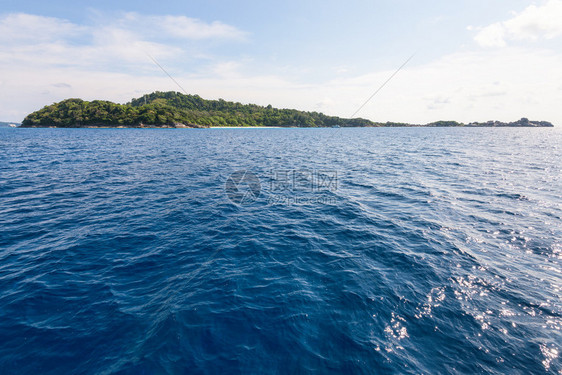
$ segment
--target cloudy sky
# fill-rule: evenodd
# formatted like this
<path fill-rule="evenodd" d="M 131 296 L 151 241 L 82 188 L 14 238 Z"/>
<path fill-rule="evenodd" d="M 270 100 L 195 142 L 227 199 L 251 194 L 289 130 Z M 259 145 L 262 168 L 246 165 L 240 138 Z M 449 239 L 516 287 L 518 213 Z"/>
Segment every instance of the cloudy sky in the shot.
<path fill-rule="evenodd" d="M 64 1 L 0 0 L 0 121 L 21 121 L 26 114 L 48 104 L 74 96 L 87 100 L 105 99 L 123 103 L 152 91 L 182 91 L 156 64 L 154 59 L 189 93 L 212 99 L 221 99 L 321 112 L 349 118 L 391 74 L 410 57 L 415 56 L 357 115 L 371 120 L 422 123 L 438 120 L 481 121 L 492 119 L 511 121 L 524 117 L 550 121 L 562 127 L 562 0 L 458 0 L 454 1 L 374 0 L 333 1 L 329 0 L 240 1 L 220 0 L 192 1 Z"/>

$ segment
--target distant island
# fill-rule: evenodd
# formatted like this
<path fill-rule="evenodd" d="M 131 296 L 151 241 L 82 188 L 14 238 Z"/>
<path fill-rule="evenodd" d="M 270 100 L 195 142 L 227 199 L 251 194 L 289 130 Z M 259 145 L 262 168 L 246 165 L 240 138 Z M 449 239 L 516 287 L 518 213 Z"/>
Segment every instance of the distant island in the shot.
<path fill-rule="evenodd" d="M 0 127 L 13 127 L 11 128 L 19 126 L 21 124 L 14 122 L 0 122 Z"/>
<path fill-rule="evenodd" d="M 102 100 L 86 101 L 79 99 L 68 99 L 47 106 L 26 116 L 20 127 L 49 127 L 72 128 L 92 127 L 129 128 L 185 128 L 230 127 L 404 127 L 553 127 L 549 121 L 531 121 L 525 118 L 514 122 L 507 123 L 496 121 L 480 123 L 475 122 L 466 124 L 453 121 L 440 121 L 421 125 L 392 122 L 374 122 L 363 118 L 346 119 L 317 112 L 309 112 L 290 109 L 278 109 L 271 106 L 263 106 L 218 100 L 206 100 L 196 95 L 186 95 L 176 92 L 161 92 L 157 91 L 132 100 L 124 105 Z"/>

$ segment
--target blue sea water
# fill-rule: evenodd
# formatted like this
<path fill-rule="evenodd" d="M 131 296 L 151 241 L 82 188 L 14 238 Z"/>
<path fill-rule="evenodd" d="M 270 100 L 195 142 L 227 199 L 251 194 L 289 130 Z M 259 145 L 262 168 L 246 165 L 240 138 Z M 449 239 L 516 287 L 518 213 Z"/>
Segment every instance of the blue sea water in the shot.
<path fill-rule="evenodd" d="M 562 374 L 562 132 L 557 129 L 395 128 L 339 129 L 0 129 L 0 374 L 487 374 Z"/>

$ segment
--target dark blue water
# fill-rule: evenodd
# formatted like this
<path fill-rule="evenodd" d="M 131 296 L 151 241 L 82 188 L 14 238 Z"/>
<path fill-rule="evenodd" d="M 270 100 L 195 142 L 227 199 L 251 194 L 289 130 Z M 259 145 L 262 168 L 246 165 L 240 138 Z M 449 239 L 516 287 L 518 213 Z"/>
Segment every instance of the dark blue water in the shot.
<path fill-rule="evenodd" d="M 358 374 L 541 373 L 562 374 L 562 132 L 557 129 L 207 129 L 163 130 L 121 129 L 0 129 L 0 374 L 289 374 Z"/>

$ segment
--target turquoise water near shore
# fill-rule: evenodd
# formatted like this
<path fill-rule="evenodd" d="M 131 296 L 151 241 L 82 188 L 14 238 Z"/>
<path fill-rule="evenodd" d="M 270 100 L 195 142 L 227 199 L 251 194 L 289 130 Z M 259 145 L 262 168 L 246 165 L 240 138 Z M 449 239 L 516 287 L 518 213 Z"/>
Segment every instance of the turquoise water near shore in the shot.
<path fill-rule="evenodd" d="M 475 373 L 562 373 L 562 205 L 561 190 L 562 131 L 555 129 L 397 128 L 337 129 L 0 129 L 0 373 L 24 374 L 351 373 L 364 374 Z"/>

